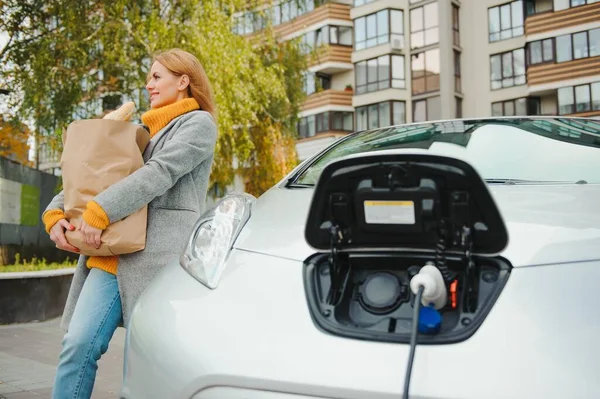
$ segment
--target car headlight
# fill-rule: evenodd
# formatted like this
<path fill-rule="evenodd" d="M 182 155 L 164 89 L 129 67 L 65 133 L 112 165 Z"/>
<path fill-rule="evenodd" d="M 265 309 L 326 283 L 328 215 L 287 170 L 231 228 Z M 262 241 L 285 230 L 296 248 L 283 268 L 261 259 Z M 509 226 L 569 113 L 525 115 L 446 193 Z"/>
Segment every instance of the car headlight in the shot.
<path fill-rule="evenodd" d="M 233 193 L 228 195 L 216 203 L 214 207 L 204 213 L 196 224 L 187 246 L 180 259 L 181 266 L 193 277 L 211 289 L 216 288 L 235 240 L 250 216 L 252 206 L 257 198 L 245 193 Z"/>

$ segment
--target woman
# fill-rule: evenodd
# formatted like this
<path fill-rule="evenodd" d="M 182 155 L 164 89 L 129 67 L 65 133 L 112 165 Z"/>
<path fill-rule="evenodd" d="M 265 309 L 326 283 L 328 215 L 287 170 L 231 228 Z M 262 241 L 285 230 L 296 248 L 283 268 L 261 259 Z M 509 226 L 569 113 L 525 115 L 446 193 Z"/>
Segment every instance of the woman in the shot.
<path fill-rule="evenodd" d="M 148 284 L 168 261 L 178 257 L 183 250 L 195 222 L 203 210 L 217 134 L 214 102 L 211 85 L 200 62 L 193 55 L 178 49 L 173 49 L 156 56 L 150 71 L 146 87 L 150 96 L 151 110 L 142 115 L 142 121 L 149 128 L 151 140 L 144 153 L 144 166 L 99 194 L 87 204 L 80 229 L 87 244 L 99 247 L 102 230 L 148 204 L 148 216 L 146 248 L 142 251 L 117 257 L 90 257 L 80 256 L 60 325 L 66 330 L 52 398 L 90 398 L 94 384 L 98 361 L 105 352 L 116 328 L 127 325 L 135 301 Z M 67 243 L 64 233 L 67 228 L 73 230 L 63 213 L 63 195 L 61 191 L 51 202 L 44 213 L 43 220 L 51 238 L 61 250 L 78 251 Z"/>

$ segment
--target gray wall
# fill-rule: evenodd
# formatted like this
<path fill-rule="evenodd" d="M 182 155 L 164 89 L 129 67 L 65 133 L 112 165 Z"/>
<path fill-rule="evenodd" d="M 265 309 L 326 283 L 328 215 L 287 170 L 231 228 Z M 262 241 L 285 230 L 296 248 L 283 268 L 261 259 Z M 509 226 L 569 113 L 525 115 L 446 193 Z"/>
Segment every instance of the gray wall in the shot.
<path fill-rule="evenodd" d="M 22 165 L 0 156 L 0 178 L 11 180 L 40 188 L 40 203 L 38 215 L 38 225 L 32 226 L 0 223 L 0 265 L 14 263 L 15 254 L 19 253 L 22 258 L 29 259 L 33 257 L 44 258 L 48 261 L 62 261 L 66 259 L 74 259 L 74 256 L 66 252 L 58 250 L 48 236 L 41 221 L 41 214 L 54 196 L 57 188 L 60 184 L 60 178 Z"/>

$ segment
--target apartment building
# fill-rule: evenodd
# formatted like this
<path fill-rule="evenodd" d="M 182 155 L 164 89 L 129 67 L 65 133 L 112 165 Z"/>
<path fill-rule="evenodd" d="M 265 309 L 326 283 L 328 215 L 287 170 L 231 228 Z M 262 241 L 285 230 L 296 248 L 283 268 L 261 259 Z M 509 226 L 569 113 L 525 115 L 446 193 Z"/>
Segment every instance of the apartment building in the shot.
<path fill-rule="evenodd" d="M 268 8 L 276 31 L 282 40 L 300 37 L 308 49 L 318 49 L 305 76 L 305 90 L 308 95 L 300 115 L 297 148 L 300 159 L 305 159 L 337 139 L 353 131 L 395 124 L 450 118 L 523 115 L 573 115 L 600 118 L 600 0 L 336 0 L 332 1 L 293 0 L 272 3 Z M 252 11 L 239 17 L 238 34 L 251 34 L 263 28 L 263 23 Z"/>

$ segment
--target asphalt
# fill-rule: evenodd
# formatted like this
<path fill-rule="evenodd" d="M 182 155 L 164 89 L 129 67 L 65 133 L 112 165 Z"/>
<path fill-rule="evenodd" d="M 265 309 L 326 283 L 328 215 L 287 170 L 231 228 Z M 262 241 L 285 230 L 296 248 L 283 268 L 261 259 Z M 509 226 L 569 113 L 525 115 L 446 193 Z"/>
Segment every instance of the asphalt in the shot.
<path fill-rule="evenodd" d="M 0 399 L 43 399 L 50 398 L 63 336 L 64 332 L 59 327 L 59 318 L 45 322 L 0 326 Z M 101 399 L 118 398 L 122 380 L 123 353 L 125 333 L 124 328 L 119 328 L 113 337 L 108 350 L 99 362 L 97 377 L 92 399 Z"/>

